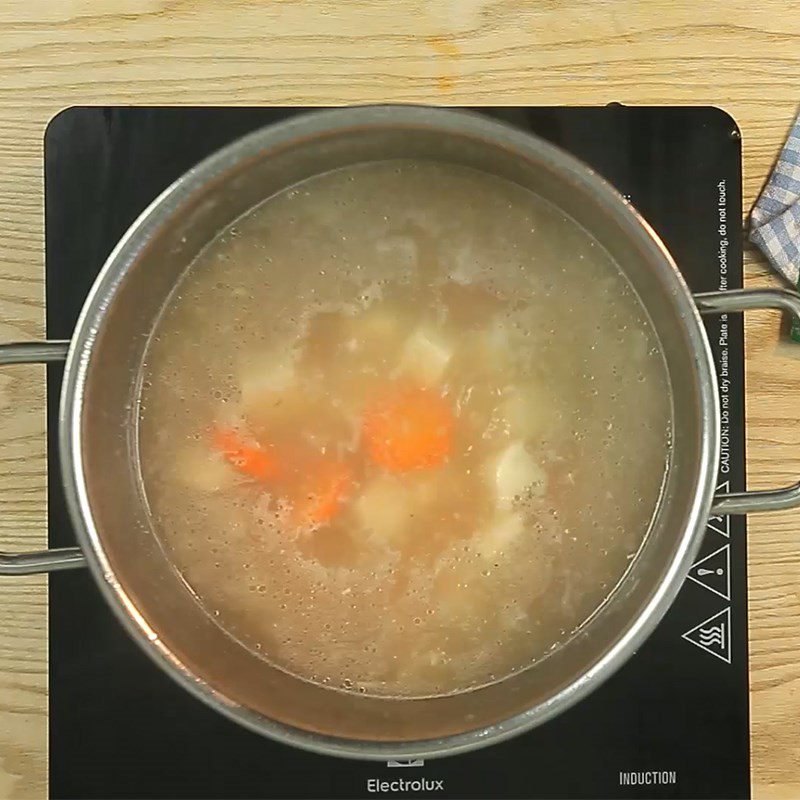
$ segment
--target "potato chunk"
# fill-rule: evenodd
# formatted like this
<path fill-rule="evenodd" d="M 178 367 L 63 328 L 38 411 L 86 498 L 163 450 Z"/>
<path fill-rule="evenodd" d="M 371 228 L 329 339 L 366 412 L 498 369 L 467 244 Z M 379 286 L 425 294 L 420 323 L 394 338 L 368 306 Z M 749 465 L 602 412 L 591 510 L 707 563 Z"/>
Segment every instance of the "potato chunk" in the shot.
<path fill-rule="evenodd" d="M 527 449 L 523 441 L 516 441 L 501 451 L 494 464 L 494 483 L 498 508 L 507 510 L 511 509 L 517 499 L 529 494 L 538 495 L 544 493 L 546 476 L 543 470 Z"/>
<path fill-rule="evenodd" d="M 520 513 L 508 512 L 497 516 L 488 526 L 476 534 L 472 542 L 472 549 L 485 559 L 492 560 L 508 553 L 509 549 L 524 531 L 524 523 Z"/>
<path fill-rule="evenodd" d="M 355 515 L 360 525 L 370 538 L 390 546 L 398 544 L 406 530 L 413 514 L 414 506 L 414 497 L 401 482 L 391 476 L 380 476 L 369 482 L 363 489 L 354 504 Z"/>
<path fill-rule="evenodd" d="M 245 409 L 249 409 L 269 401 L 278 393 L 288 390 L 296 382 L 296 352 L 290 348 L 249 355 L 243 359 L 240 369 L 240 387 L 242 402 Z"/>
<path fill-rule="evenodd" d="M 178 451 L 175 462 L 175 473 L 184 487 L 205 492 L 216 492 L 232 486 L 236 481 L 236 475 L 234 471 L 219 454 L 203 444 L 198 442 L 187 446 Z"/>
<path fill-rule="evenodd" d="M 452 349 L 440 334 L 429 329 L 421 328 L 412 334 L 406 343 L 402 352 L 400 367 L 401 374 L 407 375 L 424 386 L 431 386 L 440 382 L 453 354 Z"/>

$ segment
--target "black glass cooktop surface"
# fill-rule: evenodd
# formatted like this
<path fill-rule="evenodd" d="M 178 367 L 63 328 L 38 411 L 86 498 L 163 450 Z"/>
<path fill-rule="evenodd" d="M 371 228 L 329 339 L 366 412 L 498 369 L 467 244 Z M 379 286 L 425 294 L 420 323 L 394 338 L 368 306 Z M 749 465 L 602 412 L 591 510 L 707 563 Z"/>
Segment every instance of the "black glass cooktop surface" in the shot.
<path fill-rule="evenodd" d="M 57 798 L 345 798 L 392 796 L 458 798 L 749 798 L 749 746 L 745 519 L 724 517 L 710 520 L 700 557 L 673 606 L 654 634 L 616 675 L 577 706 L 525 736 L 473 753 L 414 766 L 344 761 L 301 752 L 241 729 L 184 692 L 150 662 L 118 625 L 86 572 L 57 573 L 50 578 L 50 793 Z M 73 108 L 59 114 L 48 126 L 45 145 L 47 280 L 47 329 L 50 338 L 69 338 L 91 283 L 113 246 L 142 209 L 173 180 L 205 156 L 244 133 L 302 110 L 275 108 Z M 732 289 L 742 285 L 740 137 L 732 118 L 714 108 L 632 108 L 615 105 L 591 108 L 487 108 L 480 111 L 551 140 L 591 164 L 631 200 L 664 239 L 693 290 Z M 741 315 L 706 320 L 717 366 L 727 362 L 725 431 L 720 492 L 744 488 L 743 336 Z M 56 436 L 60 367 L 48 367 L 50 444 L 50 543 L 56 547 L 75 543 L 60 488 Z"/>

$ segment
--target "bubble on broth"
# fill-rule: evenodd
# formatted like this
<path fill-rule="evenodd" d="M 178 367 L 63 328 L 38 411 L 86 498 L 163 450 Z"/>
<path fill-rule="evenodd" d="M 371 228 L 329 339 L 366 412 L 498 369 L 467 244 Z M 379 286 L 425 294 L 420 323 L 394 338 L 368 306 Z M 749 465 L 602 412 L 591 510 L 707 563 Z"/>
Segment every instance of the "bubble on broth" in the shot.
<path fill-rule="evenodd" d="M 520 186 L 451 164 L 385 162 L 347 168 L 318 177 L 277 195 L 236 221 L 200 254 L 166 307 L 144 363 L 139 428 L 142 475 L 156 533 L 191 590 L 215 622 L 265 660 L 301 678 L 342 691 L 408 697 L 462 692 L 517 672 L 556 649 L 604 602 L 641 544 L 656 507 L 668 461 L 672 409 L 661 348 L 638 300 L 612 260 L 579 226 Z"/>

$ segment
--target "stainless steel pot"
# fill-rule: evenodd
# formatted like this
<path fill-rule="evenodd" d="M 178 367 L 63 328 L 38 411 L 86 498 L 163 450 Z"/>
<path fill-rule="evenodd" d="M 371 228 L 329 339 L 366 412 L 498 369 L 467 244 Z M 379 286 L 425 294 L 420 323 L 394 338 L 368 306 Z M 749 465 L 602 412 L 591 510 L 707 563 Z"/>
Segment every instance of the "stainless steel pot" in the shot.
<path fill-rule="evenodd" d="M 120 621 L 151 658 L 181 685 L 215 709 L 258 733 L 325 754 L 372 759 L 428 757 L 457 753 L 499 741 L 541 724 L 586 696 L 622 664 L 654 628 L 678 592 L 695 557 L 710 514 L 735 514 L 800 506 L 800 484 L 785 489 L 714 496 L 719 454 L 719 413 L 716 377 L 700 315 L 767 307 L 784 309 L 800 319 L 800 296 L 786 291 L 735 291 L 692 296 L 664 246 L 644 220 L 610 185 L 579 161 L 539 139 L 468 113 L 417 107 L 374 107 L 317 112 L 254 133 L 223 149 L 181 177 L 150 205 L 113 250 L 88 296 L 71 342 L 17 344 L 0 347 L 0 363 L 66 360 L 61 398 L 59 444 L 64 484 L 79 547 L 18 555 L 0 554 L 0 574 L 25 574 L 87 565 Z M 168 293 L 190 260 L 219 230 L 267 196 L 312 175 L 355 162 L 396 157 L 447 160 L 474 167 L 517 182 L 554 203 L 590 231 L 622 267 L 644 303 L 662 342 L 672 385 L 674 413 L 674 457 L 653 527 L 631 569 L 602 611 L 567 644 L 527 670 L 497 684 L 453 697 L 402 701 L 353 695 L 308 684 L 272 667 L 229 637 L 201 611 L 160 548 L 144 515 L 136 475 L 132 414 L 138 370 L 150 332 Z"/>

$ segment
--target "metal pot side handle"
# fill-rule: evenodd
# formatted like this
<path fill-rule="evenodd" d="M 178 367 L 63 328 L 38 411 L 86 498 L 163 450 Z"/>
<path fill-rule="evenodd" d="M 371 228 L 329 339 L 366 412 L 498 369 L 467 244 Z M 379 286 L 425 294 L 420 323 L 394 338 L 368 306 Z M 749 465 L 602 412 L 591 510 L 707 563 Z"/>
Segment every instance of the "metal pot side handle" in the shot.
<path fill-rule="evenodd" d="M 786 290 L 760 289 L 702 293 L 693 296 L 701 314 L 716 314 L 745 311 L 752 309 L 775 309 L 788 311 L 800 323 L 800 294 Z M 715 497 L 710 512 L 715 515 L 741 514 L 754 512 L 783 510 L 800 506 L 800 482 L 786 488 L 732 493 Z M 85 559 L 79 547 L 71 547 L 16 554 L 0 552 L 0 575 L 17 575 L 49 572 L 85 566 Z M 0 345 L 0 365 L 56 362 L 65 360 L 70 341 L 50 340 L 38 342 L 13 343 Z"/>
<path fill-rule="evenodd" d="M 796 321 L 800 322 L 800 293 L 778 289 L 758 289 L 756 290 L 736 290 L 695 294 L 694 299 L 700 312 L 704 314 L 718 314 L 744 311 L 754 309 L 776 309 L 789 312 Z M 711 511 L 712 515 L 726 515 L 789 509 L 800 506 L 800 482 L 788 487 L 777 489 L 739 492 L 715 496 Z"/>
<path fill-rule="evenodd" d="M 0 552 L 0 575 L 22 575 L 43 573 L 85 566 L 85 559 L 79 547 L 69 547 L 34 552 L 12 553 Z M 46 363 L 64 361 L 67 355 L 70 341 L 52 340 L 50 341 L 15 343 L 0 345 L 0 365 L 34 363 Z"/>

